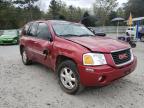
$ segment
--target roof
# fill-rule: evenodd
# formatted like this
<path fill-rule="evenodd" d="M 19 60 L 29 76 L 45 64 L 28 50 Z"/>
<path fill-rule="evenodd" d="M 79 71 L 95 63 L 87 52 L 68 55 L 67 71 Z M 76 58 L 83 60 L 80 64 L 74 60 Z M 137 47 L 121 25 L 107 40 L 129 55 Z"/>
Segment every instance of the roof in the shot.
<path fill-rule="evenodd" d="M 144 17 L 136 17 L 138 18 L 133 18 L 132 21 L 134 22 L 144 20 Z M 127 20 L 123 22 L 128 22 L 128 20 Z"/>
<path fill-rule="evenodd" d="M 133 18 L 132 22 L 133 21 L 139 21 L 144 20 L 144 17 L 139 17 L 137 18 Z"/>

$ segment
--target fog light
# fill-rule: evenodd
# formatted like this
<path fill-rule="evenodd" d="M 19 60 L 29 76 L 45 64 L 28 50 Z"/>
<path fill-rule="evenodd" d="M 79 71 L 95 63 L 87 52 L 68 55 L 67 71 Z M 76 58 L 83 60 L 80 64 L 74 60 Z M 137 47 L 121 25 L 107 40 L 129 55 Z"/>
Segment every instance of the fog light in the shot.
<path fill-rule="evenodd" d="M 98 79 L 99 82 L 104 82 L 106 78 L 105 76 L 100 76 Z"/>

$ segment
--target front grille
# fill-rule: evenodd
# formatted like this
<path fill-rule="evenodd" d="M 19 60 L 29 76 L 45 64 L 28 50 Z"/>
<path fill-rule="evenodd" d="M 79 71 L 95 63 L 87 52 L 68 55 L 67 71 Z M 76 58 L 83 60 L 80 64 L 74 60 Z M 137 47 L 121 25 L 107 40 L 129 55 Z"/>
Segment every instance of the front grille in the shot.
<path fill-rule="evenodd" d="M 112 52 L 111 54 L 114 61 L 116 65 L 124 64 L 125 63 L 131 60 L 131 53 L 130 49 L 125 49 L 127 50 L 116 51 L 118 52 Z"/>

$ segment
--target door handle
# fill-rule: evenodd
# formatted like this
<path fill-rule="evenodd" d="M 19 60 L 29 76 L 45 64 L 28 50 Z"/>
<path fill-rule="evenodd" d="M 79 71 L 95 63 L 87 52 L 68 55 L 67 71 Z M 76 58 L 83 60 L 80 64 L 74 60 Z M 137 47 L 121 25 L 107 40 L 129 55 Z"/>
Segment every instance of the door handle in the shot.
<path fill-rule="evenodd" d="M 47 49 L 43 51 L 43 54 L 48 55 L 49 54 L 49 50 Z"/>
<path fill-rule="evenodd" d="M 45 59 L 46 60 L 49 53 L 49 50 L 47 49 L 43 51 L 43 53 L 45 56 L 44 60 Z"/>

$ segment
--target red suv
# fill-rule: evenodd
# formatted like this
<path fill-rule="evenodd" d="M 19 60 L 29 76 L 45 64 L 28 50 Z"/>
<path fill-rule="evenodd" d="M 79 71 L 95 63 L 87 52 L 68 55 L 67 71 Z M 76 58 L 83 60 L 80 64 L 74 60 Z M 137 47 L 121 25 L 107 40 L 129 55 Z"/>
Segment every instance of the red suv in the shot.
<path fill-rule="evenodd" d="M 128 44 L 106 37 L 95 36 L 91 31 L 81 24 L 64 21 L 52 20 L 48 21 L 37 21 L 31 22 L 25 25 L 22 31 L 22 34 L 20 38 L 20 51 L 22 58 L 22 60 L 25 65 L 29 65 L 33 62 L 38 62 L 52 69 L 57 74 L 59 83 L 62 89 L 66 92 L 70 94 L 74 94 L 81 90 L 83 87 L 92 86 L 104 86 L 109 84 L 113 81 L 120 78 L 125 76 L 134 71 L 136 67 L 137 61 L 136 57 L 133 54 L 131 49 Z"/>

